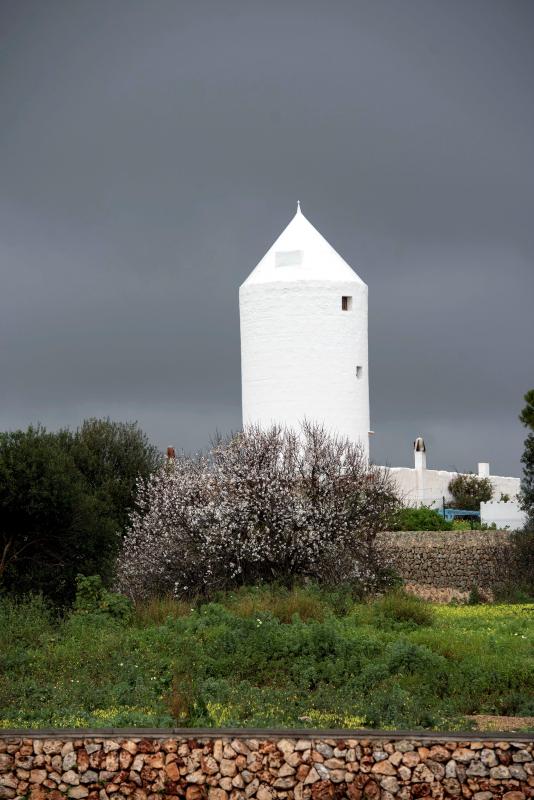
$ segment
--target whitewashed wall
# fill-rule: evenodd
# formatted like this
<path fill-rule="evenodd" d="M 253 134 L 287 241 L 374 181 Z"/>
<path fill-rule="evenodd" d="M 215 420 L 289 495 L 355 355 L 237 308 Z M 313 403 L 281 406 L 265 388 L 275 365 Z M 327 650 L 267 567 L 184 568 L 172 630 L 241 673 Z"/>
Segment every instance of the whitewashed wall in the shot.
<path fill-rule="evenodd" d="M 513 501 L 507 502 L 490 501 L 481 504 L 481 522 L 491 525 L 494 524 L 500 529 L 508 528 L 511 530 L 515 530 L 523 528 L 527 519 L 526 513 L 520 509 L 518 503 Z"/>
<path fill-rule="evenodd" d="M 302 214 L 299 206 L 296 214 L 242 285 L 239 292 L 241 347 L 242 407 L 244 425 L 257 424 L 265 428 L 275 423 L 297 430 L 305 418 L 313 423 L 322 423 L 330 432 L 360 443 L 368 454 L 369 447 L 368 287 L 361 278 Z M 447 486 L 456 473 L 426 469 L 426 448 L 420 436 L 415 443 L 415 469 L 400 467 L 390 470 L 407 504 L 439 507 L 452 499 Z M 490 477 L 494 487 L 494 496 L 497 500 L 502 493 L 514 498 L 519 490 L 519 478 L 489 475 L 489 464 L 479 464 L 479 474 Z M 347 309 L 343 310 L 342 297 L 348 298 Z"/>
<path fill-rule="evenodd" d="M 403 467 L 393 467 L 390 471 L 404 498 L 406 504 L 415 506 L 424 505 L 441 509 L 444 496 L 446 503 L 453 499 L 448 489 L 448 484 L 458 473 L 448 471 L 428 469 L 419 470 Z M 501 493 L 509 495 L 512 500 L 518 493 L 520 488 L 520 478 L 489 475 L 493 488 L 493 496 L 498 500 Z"/>
<path fill-rule="evenodd" d="M 297 430 L 304 420 L 322 424 L 332 433 L 360 443 L 367 454 L 369 446 L 369 403 L 367 286 L 312 225 L 299 210 L 287 227 L 240 288 L 239 296 L 240 314 L 242 396 L 243 423 L 268 427 L 274 423 Z M 342 304 L 342 297 L 349 298 L 346 311 Z"/>
<path fill-rule="evenodd" d="M 368 450 L 369 411 L 367 337 L 367 287 L 363 284 L 310 281 L 295 283 L 277 283 L 243 286 L 240 291 L 242 359 L 242 399 L 244 424 L 257 423 L 266 428 L 274 422 L 297 429 L 304 419 L 324 424 L 331 432 L 361 443 Z M 344 294 L 352 297 L 352 310 L 341 311 L 341 299 Z M 359 365 L 360 375 L 355 372 Z"/>

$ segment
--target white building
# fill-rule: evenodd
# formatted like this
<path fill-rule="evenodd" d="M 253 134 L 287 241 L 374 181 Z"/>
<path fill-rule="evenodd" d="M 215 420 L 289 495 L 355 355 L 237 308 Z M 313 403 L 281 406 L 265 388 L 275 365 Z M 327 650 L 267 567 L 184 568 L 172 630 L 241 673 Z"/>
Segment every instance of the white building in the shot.
<path fill-rule="evenodd" d="M 520 508 L 518 503 L 513 501 L 507 502 L 501 502 L 493 500 L 488 502 L 482 502 L 480 506 L 481 522 L 488 524 L 495 524 L 497 528 L 502 529 L 507 528 L 511 530 L 517 530 L 523 528 L 527 522 L 527 513 Z"/>
<path fill-rule="evenodd" d="M 444 501 L 446 506 L 453 499 L 448 487 L 452 478 L 456 477 L 457 473 L 443 470 L 428 469 L 426 460 L 427 452 L 423 437 L 418 437 L 414 443 L 414 468 L 392 467 L 390 471 L 398 487 L 406 505 L 420 506 L 424 505 L 435 508 L 441 508 Z M 480 462 L 478 466 L 478 476 L 483 477 L 489 477 L 493 487 L 493 499 L 497 505 L 503 495 L 514 501 L 520 489 L 520 479 L 515 477 L 497 476 L 490 474 L 490 467 L 488 463 Z M 501 513 L 505 514 L 504 505 L 510 510 L 509 504 L 501 504 Z M 497 521 L 488 517 L 489 522 Z"/>
<path fill-rule="evenodd" d="M 304 216 L 299 207 L 294 217 L 240 288 L 239 296 L 240 312 L 243 423 L 267 426 L 277 423 L 296 429 L 304 419 L 324 424 L 327 429 L 362 444 L 367 453 L 369 430 L 368 330 L 367 286 Z"/>
<path fill-rule="evenodd" d="M 239 294 L 240 316 L 243 425 L 256 424 L 267 428 L 274 423 L 297 429 L 304 419 L 324 424 L 331 432 L 361 443 L 368 454 L 369 448 L 368 299 L 368 287 L 305 217 L 298 206 L 296 214 L 240 288 Z M 407 504 L 438 507 L 452 499 L 447 486 L 456 473 L 427 468 L 425 443 L 419 438 L 415 443 L 415 468 L 399 467 L 391 470 Z M 502 493 L 515 499 L 519 489 L 519 478 L 489 476 L 489 464 L 479 464 L 479 474 L 490 477 L 494 487 L 494 499 L 499 500 Z"/>

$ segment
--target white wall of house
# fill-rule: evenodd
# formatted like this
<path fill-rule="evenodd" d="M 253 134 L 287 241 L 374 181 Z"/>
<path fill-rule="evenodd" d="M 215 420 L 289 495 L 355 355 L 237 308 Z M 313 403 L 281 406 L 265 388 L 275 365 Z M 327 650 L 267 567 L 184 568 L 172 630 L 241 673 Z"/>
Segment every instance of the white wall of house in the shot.
<path fill-rule="evenodd" d="M 406 504 L 414 506 L 424 505 L 435 508 L 442 508 L 444 497 L 446 506 L 453 498 L 448 489 L 449 482 L 459 473 L 449 471 L 429 469 L 426 468 L 426 452 L 414 451 L 415 468 L 399 467 L 391 467 L 390 471 Z M 478 470 L 479 477 L 489 477 L 493 486 L 493 499 L 498 501 L 501 494 L 508 495 L 513 502 L 520 489 L 520 479 L 515 477 L 490 475 L 490 464 L 480 462 Z"/>
<path fill-rule="evenodd" d="M 516 530 L 524 527 L 527 517 L 526 513 L 521 510 L 517 502 L 513 501 L 507 502 L 490 501 L 481 503 L 481 522 L 490 525 L 494 523 L 498 528 Z"/>

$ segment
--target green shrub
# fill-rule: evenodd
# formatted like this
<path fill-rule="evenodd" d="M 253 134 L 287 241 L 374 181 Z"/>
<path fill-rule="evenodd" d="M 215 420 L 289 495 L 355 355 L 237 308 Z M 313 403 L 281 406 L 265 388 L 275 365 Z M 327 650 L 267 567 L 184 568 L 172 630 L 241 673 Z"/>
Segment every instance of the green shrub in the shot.
<path fill-rule="evenodd" d="M 370 698 L 365 711 L 365 725 L 372 728 L 385 729 L 392 729 L 400 727 L 411 729 L 439 728 L 443 724 L 441 715 L 433 708 L 426 693 L 417 694 L 402 687 L 395 682 L 390 682 L 374 692 Z"/>
<path fill-rule="evenodd" d="M 525 405 L 520 414 L 519 419 L 526 428 L 528 433 L 524 443 L 524 450 L 521 459 L 523 466 L 523 472 L 519 497 L 521 508 L 526 512 L 527 516 L 526 529 L 534 532 L 534 389 L 531 389 L 524 395 Z"/>
<path fill-rule="evenodd" d="M 481 531 L 496 530 L 497 528 L 495 523 L 488 524 L 479 522 L 478 520 L 455 519 L 451 522 L 453 530 L 464 531 L 476 530 Z"/>
<path fill-rule="evenodd" d="M 432 608 L 430 604 L 420 599 L 401 590 L 398 590 L 387 594 L 375 602 L 374 606 L 378 617 L 389 621 L 405 623 L 411 623 L 424 626 L 431 625 L 433 621 L 433 617 Z"/>
<path fill-rule="evenodd" d="M 136 424 L 89 419 L 74 432 L 65 429 L 50 433 L 40 425 L 23 430 L 0 432 L 0 586 L 14 595 L 36 592 L 48 596 L 57 606 L 70 605 L 74 599 L 76 574 L 99 574 L 107 584 L 111 581 L 121 533 L 125 528 L 136 498 L 136 482 L 139 477 L 146 478 L 161 461 L 161 456 Z"/>
<path fill-rule="evenodd" d="M 476 605 L 480 604 L 484 602 L 484 598 L 479 589 L 475 584 L 470 590 L 467 601 L 468 605 Z"/>
<path fill-rule="evenodd" d="M 64 444 L 65 434 L 48 432 L 40 427 L 0 434 L 0 551 L 5 555 L 0 561 L 0 583 L 3 589 L 18 596 L 30 592 L 41 593 L 59 605 L 72 602 L 76 574 L 84 569 L 110 577 L 117 538 L 115 530 L 107 518 L 99 501 Z"/>
<path fill-rule="evenodd" d="M 78 613 L 92 613 L 105 614 L 113 618 L 123 620 L 129 620 L 132 615 L 133 605 L 129 599 L 122 595 L 108 591 L 103 585 L 102 580 L 99 575 L 88 576 L 78 575 L 76 579 L 76 596 L 73 610 Z"/>
<path fill-rule="evenodd" d="M 40 595 L 29 595 L 16 599 L 0 596 L 0 657 L 13 651 L 18 645 L 29 646 L 39 642 L 40 637 L 51 632 L 56 624 L 52 612 L 50 604 Z"/>
<path fill-rule="evenodd" d="M 105 418 L 88 418 L 72 433 L 65 431 L 61 432 L 66 447 L 72 456 L 78 468 L 94 491 L 104 511 L 106 518 L 112 521 L 113 530 L 122 534 L 128 525 L 130 512 L 135 505 L 137 481 L 141 478 L 146 480 L 163 462 L 162 452 L 156 446 L 150 443 L 147 436 L 140 428 L 137 422 L 120 422 Z"/>
<path fill-rule="evenodd" d="M 534 663 L 531 646 L 533 626 L 532 605 L 424 606 L 432 612 L 432 625 L 415 623 L 413 613 L 406 613 L 406 597 L 384 598 L 374 603 L 351 603 L 349 611 L 334 612 L 335 596 L 319 593 L 316 587 L 299 587 L 298 597 L 320 598 L 327 608 L 323 620 L 293 615 L 291 622 L 283 622 L 267 608 L 243 616 L 234 605 L 237 595 L 277 593 L 275 586 L 219 596 L 221 602 L 180 609 L 174 614 L 166 602 L 143 618 L 119 619 L 100 609 L 101 593 L 97 582 L 85 579 L 79 591 L 79 605 L 86 609 L 56 617 L 41 597 L 15 602 L 9 598 L 0 599 L 0 728 L 29 727 L 203 727 L 363 727 L 466 729 L 469 714 L 528 714 L 534 694 Z M 384 605 L 390 616 L 378 609 Z"/>
<path fill-rule="evenodd" d="M 422 671 L 422 670 L 429 674 L 446 669 L 446 659 L 442 656 L 433 652 L 429 647 L 412 642 L 402 636 L 389 645 L 386 651 L 387 665 L 390 674 L 397 674 L 401 673 L 412 674 Z"/>
<path fill-rule="evenodd" d="M 417 531 L 452 530 L 452 524 L 444 519 L 443 516 L 433 509 L 425 506 L 417 508 L 406 507 L 402 509 L 395 515 L 392 530 L 403 531 Z"/>
<path fill-rule="evenodd" d="M 531 583 L 522 581 L 514 580 L 510 580 L 494 589 L 494 597 L 496 602 L 514 604 L 532 603 L 534 600 L 534 588 Z"/>
<path fill-rule="evenodd" d="M 534 716 L 534 696 L 527 697 L 522 691 L 514 690 L 504 694 L 499 700 L 498 711 L 499 715 L 512 716 Z"/>
<path fill-rule="evenodd" d="M 454 502 L 450 504 L 455 508 L 479 511 L 481 502 L 486 502 L 492 499 L 493 491 L 493 486 L 489 477 L 480 477 L 471 473 L 466 474 L 457 474 L 449 483 L 449 490 L 454 498 Z"/>

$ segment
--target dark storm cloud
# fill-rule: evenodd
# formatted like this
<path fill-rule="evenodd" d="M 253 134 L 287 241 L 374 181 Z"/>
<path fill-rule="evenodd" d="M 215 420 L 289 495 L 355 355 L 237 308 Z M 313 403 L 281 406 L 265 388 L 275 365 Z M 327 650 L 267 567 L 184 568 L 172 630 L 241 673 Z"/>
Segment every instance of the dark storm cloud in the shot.
<path fill-rule="evenodd" d="M 240 387 L 237 288 L 293 214 L 297 197 L 311 220 L 370 285 L 371 410 L 376 461 L 409 465 L 412 439 L 421 432 L 428 439 L 431 466 L 474 468 L 477 460 L 490 460 L 496 472 L 518 474 L 523 432 L 516 418 L 524 392 L 534 384 L 534 9 L 530 1 L 465 0 L 218 2 L 1 0 L 0 5 L 0 331 L 1 429 L 40 421 L 52 427 L 96 414 L 138 419 L 158 444 L 199 448 L 214 431 L 240 427 Z"/>

